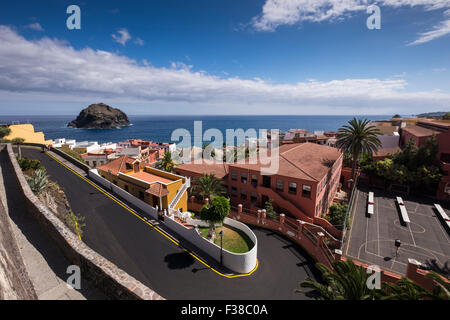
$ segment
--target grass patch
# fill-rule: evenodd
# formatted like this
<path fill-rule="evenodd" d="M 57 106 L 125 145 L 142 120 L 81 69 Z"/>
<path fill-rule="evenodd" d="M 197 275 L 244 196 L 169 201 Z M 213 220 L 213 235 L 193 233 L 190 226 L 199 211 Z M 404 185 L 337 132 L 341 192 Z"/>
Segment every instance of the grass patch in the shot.
<path fill-rule="evenodd" d="M 224 233 L 223 238 L 223 248 L 231 252 L 236 253 L 245 253 L 252 249 L 254 245 L 250 238 L 246 234 L 240 230 L 229 226 L 224 226 L 216 228 L 215 233 L 216 234 L 214 242 L 216 245 L 220 246 L 220 235 L 219 233 L 222 229 Z M 199 227 L 199 230 L 202 236 L 206 238 L 207 237 L 209 228 L 207 227 Z"/>

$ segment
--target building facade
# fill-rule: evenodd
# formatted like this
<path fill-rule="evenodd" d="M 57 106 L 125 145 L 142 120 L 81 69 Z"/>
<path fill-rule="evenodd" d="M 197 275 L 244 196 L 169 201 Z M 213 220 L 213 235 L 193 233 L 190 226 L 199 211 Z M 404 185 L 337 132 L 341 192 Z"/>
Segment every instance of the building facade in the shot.
<path fill-rule="evenodd" d="M 194 178 L 204 174 L 214 173 L 216 177 L 220 178 L 225 182 L 232 205 L 242 204 L 245 208 L 257 210 L 264 207 L 269 198 L 273 200 L 273 204 L 278 213 L 284 213 L 300 219 L 319 217 L 323 213 L 328 211 L 328 207 L 332 202 L 338 188 L 342 166 L 342 154 L 338 149 L 307 142 L 306 143 L 282 145 L 279 149 L 279 169 L 277 174 L 265 176 L 262 172 L 263 164 L 210 164 L 206 163 L 200 164 L 184 164 L 176 167 L 175 172 Z"/>
<path fill-rule="evenodd" d="M 160 211 L 172 209 L 187 212 L 187 190 L 190 185 L 190 180 L 185 177 L 156 169 L 148 166 L 141 161 L 125 156 L 123 156 L 102 166 L 97 167 L 98 173 L 104 178 L 136 197 L 154 207 L 158 207 Z"/>

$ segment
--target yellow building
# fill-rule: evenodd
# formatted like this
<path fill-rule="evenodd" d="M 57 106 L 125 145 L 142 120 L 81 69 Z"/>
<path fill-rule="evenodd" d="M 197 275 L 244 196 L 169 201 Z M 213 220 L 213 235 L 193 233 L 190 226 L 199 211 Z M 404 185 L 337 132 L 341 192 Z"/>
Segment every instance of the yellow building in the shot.
<path fill-rule="evenodd" d="M 33 143 L 49 145 L 52 144 L 52 140 L 45 140 L 44 132 L 35 132 L 33 124 L 19 124 L 17 125 L 10 125 L 8 126 L 11 131 L 9 135 L 4 137 L 4 139 L 11 140 L 15 138 L 23 138 L 26 143 Z"/>
<path fill-rule="evenodd" d="M 159 210 L 170 209 L 179 210 L 182 212 L 187 212 L 187 190 L 190 185 L 190 180 L 185 177 L 163 171 L 150 167 L 145 163 L 127 156 L 123 156 L 104 165 L 97 167 L 98 173 L 104 178 L 111 182 L 143 201 L 154 207 L 158 206 Z"/>

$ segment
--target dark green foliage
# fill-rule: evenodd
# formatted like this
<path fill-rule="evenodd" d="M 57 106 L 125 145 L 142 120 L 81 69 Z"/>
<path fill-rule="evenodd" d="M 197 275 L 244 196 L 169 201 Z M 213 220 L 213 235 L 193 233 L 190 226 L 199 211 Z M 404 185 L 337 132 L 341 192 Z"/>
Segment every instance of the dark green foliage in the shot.
<path fill-rule="evenodd" d="M 273 220 L 277 218 L 277 214 L 273 207 L 273 199 L 268 199 L 270 200 L 266 201 L 265 206 L 266 214 L 268 218 L 273 219 Z"/>
<path fill-rule="evenodd" d="M 216 178 L 214 174 L 203 174 L 202 176 L 194 179 L 193 184 L 191 190 L 192 194 L 199 197 L 203 199 L 210 199 L 214 196 L 224 196 L 227 192 L 221 179 Z"/>
<path fill-rule="evenodd" d="M 38 160 L 30 159 L 26 157 L 22 157 L 24 158 L 18 159 L 18 163 L 22 170 L 23 171 L 33 170 L 37 170 L 41 168 L 43 168 L 40 161 Z"/>
<path fill-rule="evenodd" d="M 10 134 L 11 131 L 10 128 L 6 127 L 0 127 L 0 139 L 2 139 Z"/>
<path fill-rule="evenodd" d="M 373 300 L 380 294 L 380 290 L 373 289 L 369 289 L 367 285 L 367 280 L 369 276 L 366 271 L 362 266 L 357 266 L 350 260 L 345 261 L 337 261 L 332 264 L 334 271 L 322 264 L 318 263 L 315 266 L 321 271 L 324 283 L 320 283 L 308 278 L 303 282 L 301 283 L 301 287 L 304 288 L 312 289 L 312 291 L 305 292 L 306 295 L 317 300 Z"/>
<path fill-rule="evenodd" d="M 354 118 L 348 122 L 348 125 L 345 125 L 338 130 L 337 142 L 336 146 L 345 153 L 351 154 L 352 164 L 352 179 L 354 174 L 361 154 L 371 154 L 376 151 L 381 147 L 381 143 L 378 137 L 381 133 L 375 126 L 369 125 L 370 121 L 366 119 L 363 120 Z"/>
<path fill-rule="evenodd" d="M 363 167 L 363 172 L 382 178 L 391 183 L 408 185 L 414 188 L 430 193 L 434 193 L 442 176 L 439 169 L 435 164 L 438 151 L 438 146 L 435 135 L 427 141 L 425 146 L 417 148 L 413 140 L 408 141 L 404 149 L 393 156 L 377 162 L 369 164 Z"/>
<path fill-rule="evenodd" d="M 343 227 L 345 220 L 346 214 L 348 209 L 348 205 L 346 204 L 334 204 L 330 206 L 329 211 L 325 218 L 327 220 L 332 224 L 337 227 L 341 229 Z"/>
<path fill-rule="evenodd" d="M 442 116 L 442 119 L 445 120 L 450 120 L 450 112 L 448 112 Z"/>
<path fill-rule="evenodd" d="M 206 221 L 213 223 L 221 223 L 230 212 L 230 204 L 228 199 L 222 196 L 217 196 L 212 198 L 209 204 L 204 206 L 200 212 L 200 216 L 201 220 Z"/>

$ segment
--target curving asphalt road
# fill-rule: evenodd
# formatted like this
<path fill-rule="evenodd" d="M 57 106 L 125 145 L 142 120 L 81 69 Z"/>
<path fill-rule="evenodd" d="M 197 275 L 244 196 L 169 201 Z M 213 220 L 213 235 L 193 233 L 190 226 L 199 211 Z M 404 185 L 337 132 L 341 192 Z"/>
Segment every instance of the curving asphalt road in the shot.
<path fill-rule="evenodd" d="M 251 227 L 258 238 L 258 255 L 259 265 L 257 270 L 249 276 L 234 278 L 228 278 L 218 275 L 128 211 L 47 155 L 35 149 L 22 148 L 23 156 L 41 160 L 51 179 L 63 187 L 74 212 L 85 217 L 86 226 L 84 230 L 83 241 L 90 247 L 167 299 L 308 299 L 303 294 L 295 292 L 301 281 L 308 277 L 317 278 L 313 260 L 297 245 L 272 231 Z"/>

